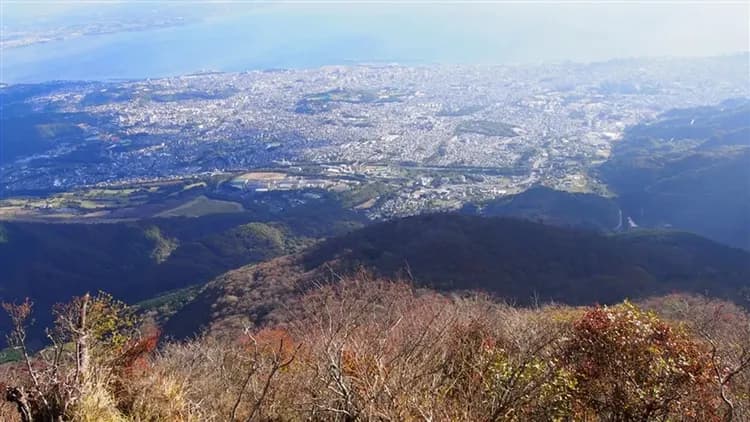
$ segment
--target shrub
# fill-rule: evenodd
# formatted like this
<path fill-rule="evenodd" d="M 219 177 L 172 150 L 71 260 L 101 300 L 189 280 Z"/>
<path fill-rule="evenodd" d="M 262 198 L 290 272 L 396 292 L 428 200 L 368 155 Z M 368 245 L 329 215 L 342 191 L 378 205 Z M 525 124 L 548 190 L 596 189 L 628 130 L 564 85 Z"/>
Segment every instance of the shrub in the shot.
<path fill-rule="evenodd" d="M 652 309 L 665 318 L 683 326 L 697 338 L 707 344 L 710 352 L 709 364 L 714 373 L 714 380 L 724 408 L 725 420 L 750 420 L 750 346 L 750 316 L 745 310 L 734 304 L 701 296 L 673 294 L 663 297 L 649 299 L 643 303 L 643 307 Z"/>
<path fill-rule="evenodd" d="M 17 378 L 6 390 L 6 399 L 15 404 L 23 421 L 44 420 L 118 421 L 122 419 L 114 394 L 117 386 L 122 384 L 122 376 L 139 355 L 148 351 L 137 338 L 134 316 L 128 307 L 103 292 L 93 297 L 87 294 L 54 308 L 55 326 L 47 332 L 52 345 L 32 357 L 26 346 L 26 325 L 32 310 L 32 303 L 27 300 L 20 304 L 2 304 L 12 319 L 12 326 L 9 343 L 22 352 L 25 375 Z"/>
<path fill-rule="evenodd" d="M 641 310 L 629 302 L 613 307 L 597 307 L 590 310 L 574 324 L 571 339 L 565 343 L 562 356 L 573 372 L 576 382 L 575 406 L 581 416 L 591 417 L 595 415 L 605 420 L 621 421 L 636 420 L 667 420 L 678 417 L 682 420 L 708 421 L 717 419 L 720 413 L 718 399 L 714 389 L 714 381 L 709 365 L 710 357 L 706 346 L 689 337 L 685 331 L 671 326 L 658 318 L 654 313 Z"/>
<path fill-rule="evenodd" d="M 23 362 L 2 368 L 12 403 L 32 418 L 91 421 L 348 421 L 371 420 L 490 421 L 680 421 L 745 420 L 748 398 L 746 313 L 698 298 L 665 298 L 647 305 L 661 311 L 661 316 L 627 302 L 613 307 L 573 308 L 562 306 L 515 308 L 480 295 L 444 295 L 418 290 L 406 283 L 383 280 L 364 272 L 332 284 L 319 286 L 288 305 L 284 316 L 272 325 L 205 335 L 183 343 L 167 342 L 157 349 L 158 330 L 138 329 L 129 309 L 108 296 L 84 297 L 57 308 L 58 323 L 50 335 L 54 345 L 32 357 L 24 347 L 24 324 L 31 312 L 30 302 L 6 307 L 16 325 L 11 337 L 25 358 Z"/>

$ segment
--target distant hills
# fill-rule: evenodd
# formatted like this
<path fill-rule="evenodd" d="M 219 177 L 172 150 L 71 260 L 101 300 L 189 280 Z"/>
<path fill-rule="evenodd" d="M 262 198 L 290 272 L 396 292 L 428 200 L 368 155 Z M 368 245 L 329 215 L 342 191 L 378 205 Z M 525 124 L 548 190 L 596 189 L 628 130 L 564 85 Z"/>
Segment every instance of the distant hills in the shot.
<path fill-rule="evenodd" d="M 621 142 L 616 144 L 611 159 L 601 166 L 598 173 L 617 195 L 624 213 L 640 226 L 657 227 L 672 227 L 693 232 L 733 246 L 750 249 L 750 99 L 733 99 L 714 106 L 675 110 L 663 114 L 658 120 L 630 128 Z"/>
<path fill-rule="evenodd" d="M 417 285 L 445 291 L 480 290 L 518 304 L 529 304 L 535 301 L 557 301 L 572 304 L 610 303 L 627 298 L 638 298 L 678 291 L 703 293 L 740 301 L 750 279 L 750 253 L 724 246 L 688 233 L 665 231 L 642 231 L 616 235 L 602 235 L 592 231 L 555 227 L 522 220 L 446 214 L 436 214 L 405 218 L 368 226 L 345 235 L 327 240 L 300 253 L 230 271 L 206 285 L 196 298 L 173 317 L 167 325 L 167 332 L 176 336 L 191 335 L 204 326 L 218 328 L 273 321 L 281 308 L 293 307 L 297 296 L 307 288 L 330 281 L 363 268 L 379 275 L 412 279 Z"/>

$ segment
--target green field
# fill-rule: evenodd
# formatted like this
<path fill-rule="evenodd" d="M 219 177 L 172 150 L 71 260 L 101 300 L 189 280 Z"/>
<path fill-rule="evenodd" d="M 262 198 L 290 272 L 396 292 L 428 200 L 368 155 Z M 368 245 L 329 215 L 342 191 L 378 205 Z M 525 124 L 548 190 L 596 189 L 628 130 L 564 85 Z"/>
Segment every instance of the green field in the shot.
<path fill-rule="evenodd" d="M 235 202 L 211 199 L 202 195 L 192 200 L 172 209 L 161 212 L 155 216 L 160 217 L 198 217 L 211 214 L 242 212 L 244 209 L 242 205 Z"/>

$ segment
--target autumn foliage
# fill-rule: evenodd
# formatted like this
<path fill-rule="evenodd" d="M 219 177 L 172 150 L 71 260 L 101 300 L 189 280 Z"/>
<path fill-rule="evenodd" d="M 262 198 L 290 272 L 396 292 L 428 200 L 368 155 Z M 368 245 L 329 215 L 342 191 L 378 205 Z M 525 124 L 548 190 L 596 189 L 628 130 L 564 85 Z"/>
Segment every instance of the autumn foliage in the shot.
<path fill-rule="evenodd" d="M 628 302 L 614 308 L 597 308 L 587 311 L 582 318 L 574 323 L 571 338 L 563 347 L 563 359 L 574 375 L 576 388 L 575 407 L 582 413 L 603 416 L 610 420 L 667 420 L 674 415 L 701 421 L 719 420 L 721 413 L 719 398 L 716 394 L 711 367 L 707 363 L 709 359 L 708 348 L 687 335 L 684 330 L 672 327 L 658 318 L 654 313 L 642 311 L 632 304 Z"/>
<path fill-rule="evenodd" d="M 158 333 L 134 330 L 131 323 L 112 316 L 129 314 L 111 302 L 91 322 L 90 361 L 98 373 L 96 394 L 82 386 L 58 420 L 149 421 L 417 421 L 747 421 L 749 407 L 747 370 L 750 365 L 750 319 L 742 309 L 720 302 L 691 297 L 670 297 L 638 305 L 628 302 L 617 305 L 582 308 L 555 306 L 516 308 L 479 295 L 446 296 L 362 273 L 338 283 L 316 287 L 286 310 L 286 317 L 270 327 L 247 327 L 239 331 L 206 334 L 190 341 L 157 343 Z M 52 381 L 46 377 L 38 386 L 22 370 L 4 384 L 23 389 L 32 408 L 38 408 Z M 62 359 L 57 370 L 75 374 L 75 359 Z M 22 322 L 31 310 L 21 305 L 7 309 Z M 32 368 L 41 367 L 45 351 L 28 358 Z M 67 315 L 81 309 L 80 302 L 74 302 Z M 2 410 L 18 419 L 15 407 Z M 65 338 L 74 343 L 79 339 L 74 335 Z M 85 413 L 93 409 L 99 412 L 93 417 Z"/>

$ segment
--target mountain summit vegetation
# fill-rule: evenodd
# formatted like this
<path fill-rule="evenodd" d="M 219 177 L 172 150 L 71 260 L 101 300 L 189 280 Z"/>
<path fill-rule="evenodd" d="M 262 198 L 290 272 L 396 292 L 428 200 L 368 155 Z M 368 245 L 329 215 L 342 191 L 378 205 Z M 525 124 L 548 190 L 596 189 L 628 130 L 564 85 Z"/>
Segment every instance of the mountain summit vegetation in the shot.
<path fill-rule="evenodd" d="M 481 295 L 449 296 L 361 273 L 309 291 L 285 311 L 285 322 L 215 335 L 206 335 L 184 342 L 169 342 L 156 350 L 157 330 L 137 327 L 128 308 L 105 295 L 83 296 L 57 308 L 54 328 L 49 331 L 54 345 L 33 357 L 24 346 L 25 328 L 32 311 L 31 302 L 4 305 L 13 320 L 12 343 L 23 351 L 22 363 L 3 367 L 7 402 L 0 410 L 3 420 L 148 421 L 364 421 L 375 420 L 490 421 L 735 421 L 750 418 L 750 316 L 735 305 L 695 296 L 673 295 L 636 304 L 627 301 L 613 306 L 516 308 Z"/>

